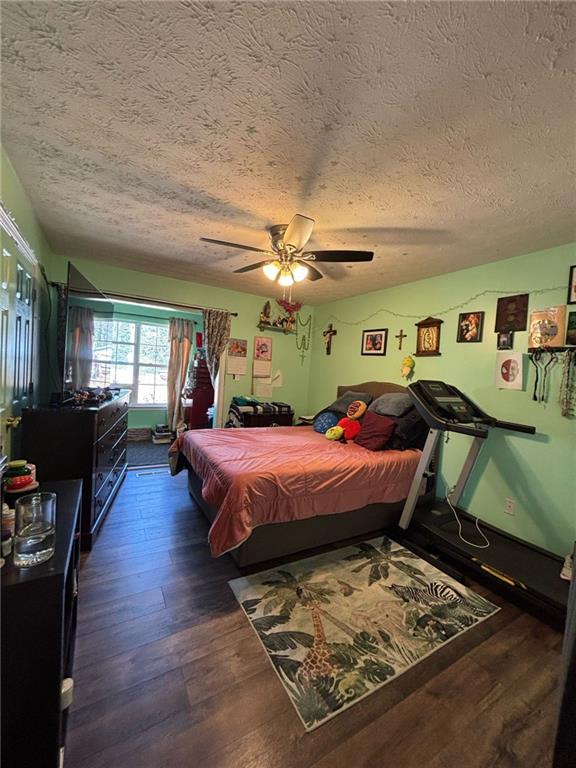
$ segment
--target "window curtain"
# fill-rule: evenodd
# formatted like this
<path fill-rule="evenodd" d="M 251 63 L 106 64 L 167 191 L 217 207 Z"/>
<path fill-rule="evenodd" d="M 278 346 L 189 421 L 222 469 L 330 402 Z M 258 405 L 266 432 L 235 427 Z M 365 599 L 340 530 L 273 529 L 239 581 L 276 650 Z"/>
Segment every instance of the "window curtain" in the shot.
<path fill-rule="evenodd" d="M 69 316 L 70 351 L 69 355 L 70 377 L 72 389 L 79 389 L 90 385 L 93 351 L 94 329 L 94 312 L 88 308 L 71 306 Z"/>
<path fill-rule="evenodd" d="M 167 399 L 168 407 L 168 424 L 174 432 L 183 422 L 183 417 L 181 403 L 181 396 L 186 380 L 194 337 L 194 321 L 178 318 L 170 318 L 169 325 L 170 355 L 168 367 Z"/>
<path fill-rule="evenodd" d="M 203 342 L 206 355 L 206 360 L 213 386 L 216 387 L 216 379 L 218 374 L 220 359 L 222 354 L 226 348 L 230 335 L 231 318 L 229 312 L 221 310 L 208 309 L 203 311 L 204 319 L 204 337 Z"/>

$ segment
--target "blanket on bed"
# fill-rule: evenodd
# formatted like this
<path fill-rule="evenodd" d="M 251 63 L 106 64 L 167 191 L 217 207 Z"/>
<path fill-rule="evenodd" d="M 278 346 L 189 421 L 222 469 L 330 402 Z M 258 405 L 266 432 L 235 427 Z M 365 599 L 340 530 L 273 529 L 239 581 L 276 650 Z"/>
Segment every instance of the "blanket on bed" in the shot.
<path fill-rule="evenodd" d="M 275 427 L 275 428 L 191 430 L 180 435 L 169 451 L 173 474 L 183 467 L 179 459 L 182 455 L 203 481 L 202 495 L 218 512 L 209 534 L 210 549 L 215 557 L 236 548 L 246 540 L 256 526 L 350 511 L 374 503 L 389 503 L 401 501 L 406 497 L 420 457 L 418 450 L 372 452 L 352 443 L 345 444 L 330 442 L 309 427 Z"/>

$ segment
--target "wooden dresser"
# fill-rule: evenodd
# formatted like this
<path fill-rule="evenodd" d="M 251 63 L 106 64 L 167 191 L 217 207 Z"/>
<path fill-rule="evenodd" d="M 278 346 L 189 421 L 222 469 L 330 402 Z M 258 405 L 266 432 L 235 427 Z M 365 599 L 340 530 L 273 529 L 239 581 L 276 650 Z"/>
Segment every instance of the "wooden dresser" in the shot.
<path fill-rule="evenodd" d="M 24 409 L 22 415 L 21 456 L 37 466 L 37 480 L 83 479 L 81 521 L 81 545 L 84 550 L 90 549 L 100 526 L 123 480 L 126 469 L 127 425 L 130 390 L 122 390 L 119 396 L 96 407 L 69 407 Z"/>
<path fill-rule="evenodd" d="M 1 596 L 2 604 L 1 627 L 2 664 L 1 675 L 1 761 L 3 768 L 58 768 L 61 764 L 66 735 L 67 715 L 66 700 L 62 699 L 63 681 L 71 682 L 73 675 L 78 583 L 78 527 L 81 496 L 81 482 L 76 480 L 42 483 L 38 491 L 56 493 L 56 530 L 55 553 L 47 562 L 28 568 L 14 567 L 12 554 L 8 555 L 1 571 Z"/>

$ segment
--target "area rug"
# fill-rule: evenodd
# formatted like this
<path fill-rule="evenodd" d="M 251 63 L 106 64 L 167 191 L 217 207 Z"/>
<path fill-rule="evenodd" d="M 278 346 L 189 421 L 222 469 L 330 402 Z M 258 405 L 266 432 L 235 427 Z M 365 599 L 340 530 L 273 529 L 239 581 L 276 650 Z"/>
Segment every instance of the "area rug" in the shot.
<path fill-rule="evenodd" d="M 498 611 L 497 607 L 385 536 L 231 581 L 230 586 L 252 625 L 306 729 L 312 730 L 375 691 L 452 640 Z"/>

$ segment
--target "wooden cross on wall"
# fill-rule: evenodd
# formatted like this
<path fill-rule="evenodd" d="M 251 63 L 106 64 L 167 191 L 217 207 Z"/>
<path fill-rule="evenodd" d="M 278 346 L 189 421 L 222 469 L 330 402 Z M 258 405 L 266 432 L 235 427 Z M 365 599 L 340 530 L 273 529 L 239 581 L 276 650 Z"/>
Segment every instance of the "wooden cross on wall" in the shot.
<path fill-rule="evenodd" d="M 401 350 L 402 348 L 403 339 L 407 337 L 407 334 L 404 334 L 403 329 L 400 329 L 400 333 L 395 336 L 399 341 L 399 344 L 398 349 Z"/>
<path fill-rule="evenodd" d="M 326 354 L 329 355 L 331 354 L 332 337 L 337 335 L 337 330 L 334 329 L 332 323 L 330 323 L 327 328 L 327 329 L 323 331 L 323 335 L 326 349 Z"/>

